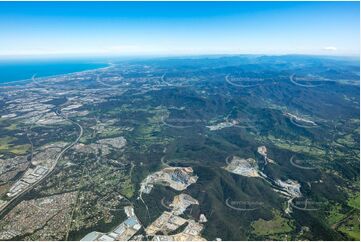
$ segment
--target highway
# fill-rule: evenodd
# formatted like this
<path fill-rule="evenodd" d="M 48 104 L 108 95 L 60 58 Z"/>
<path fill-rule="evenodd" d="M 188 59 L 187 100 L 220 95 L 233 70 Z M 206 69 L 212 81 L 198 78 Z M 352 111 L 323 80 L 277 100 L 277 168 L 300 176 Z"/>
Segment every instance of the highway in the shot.
<path fill-rule="evenodd" d="M 56 109 L 55 113 L 68 121 L 78 126 L 80 131 L 78 136 L 75 141 L 70 144 L 63 149 L 57 156 L 52 166 L 48 171 L 46 175 L 39 180 L 28 187 L 21 192 L 10 200 L 0 208 L 0 218 L 2 215 L 6 208 L 7 208 L 15 201 L 23 195 L 30 191 L 37 185 L 38 185 L 48 177 L 54 170 L 58 162 L 64 153 L 77 143 L 79 141 L 83 134 L 83 127 L 79 124 L 69 119 Z"/>
<path fill-rule="evenodd" d="M 77 143 L 78 143 L 83 134 L 83 127 L 78 123 L 69 119 L 60 112 L 57 110 L 54 112 L 59 116 L 60 116 L 70 122 L 78 126 L 80 131 L 78 136 L 76 140 L 62 150 L 58 155 L 52 168 L 55 168 L 56 165 L 63 154 L 73 146 Z"/>

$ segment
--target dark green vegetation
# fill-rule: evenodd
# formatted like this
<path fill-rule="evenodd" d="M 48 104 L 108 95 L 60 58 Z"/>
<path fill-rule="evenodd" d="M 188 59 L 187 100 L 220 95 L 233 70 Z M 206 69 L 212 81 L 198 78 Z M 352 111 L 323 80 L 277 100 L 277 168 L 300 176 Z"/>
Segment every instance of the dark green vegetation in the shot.
<path fill-rule="evenodd" d="M 180 59 L 159 59 L 119 62 L 106 69 L 71 76 L 65 80 L 40 80 L 38 84 L 29 84 L 31 88 L 14 87 L 11 91 L 19 89 L 29 96 L 48 100 L 49 109 L 30 114 L 30 117 L 60 109 L 72 120 L 82 126 L 84 131 L 78 143 L 66 151 L 51 174 L 22 199 L 28 200 L 76 191 L 76 197 L 66 221 L 67 230 L 56 239 L 79 239 L 92 230 L 108 232 L 126 218 L 122 208 L 131 203 L 144 228 L 167 210 L 160 201 L 171 201 L 175 195 L 181 193 L 168 187 L 156 186 L 150 194 L 143 194 L 144 203 L 138 199 L 140 184 L 144 178 L 166 166 L 191 166 L 198 177 L 197 182 L 183 191 L 199 201 L 199 205 L 192 205 L 182 216 L 198 220 L 200 214 L 204 214 L 208 220 L 202 233 L 204 238 L 213 240 L 218 237 L 224 240 L 359 240 L 359 156 L 360 152 L 359 109 L 359 62 L 350 59 L 297 56 L 274 57 L 239 56 L 231 57 Z M 36 150 L 55 142 L 73 142 L 79 133 L 77 127 L 69 121 L 43 123 L 29 122 L 19 108 L 12 112 L 18 117 L 1 117 L 0 160 L 4 163 L 12 157 L 31 155 L 31 142 Z M 254 158 L 263 173 L 272 180 L 291 180 L 299 182 L 302 195 L 292 201 L 293 206 L 288 206 L 288 199 L 275 191 L 270 183 L 259 177 L 246 177 L 230 173 L 224 169 L 226 158 L 233 155 L 243 158 Z M 8 115 L 13 100 L 26 100 L 25 95 L 5 96 L 6 89 L 0 89 L 5 94 L 0 103 L 4 108 L 1 115 Z M 19 166 L 16 174 L 1 184 L 0 191 L 3 198 L 10 187 L 28 166 Z M 268 158 L 275 162 L 265 164 L 264 159 L 257 151 L 258 146 L 267 146 Z M 127 143 L 123 146 L 103 144 L 108 139 L 115 139 L 124 137 Z M 240 208 L 256 208 L 248 210 L 236 210 L 226 204 L 227 199 Z M 31 239 L 52 239 L 42 234 Z M 26 233 L 16 239 L 28 239 L 30 235 Z M 30 165 L 30 157 L 25 164 Z M 68 109 L 72 105 L 80 105 Z"/>

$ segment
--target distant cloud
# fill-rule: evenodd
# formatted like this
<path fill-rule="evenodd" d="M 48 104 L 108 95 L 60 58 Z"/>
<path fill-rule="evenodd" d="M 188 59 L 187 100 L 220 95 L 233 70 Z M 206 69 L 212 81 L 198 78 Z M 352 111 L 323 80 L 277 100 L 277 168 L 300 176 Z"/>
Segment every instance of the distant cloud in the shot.
<path fill-rule="evenodd" d="M 328 51 L 337 51 L 337 48 L 333 46 L 327 46 L 323 48 L 323 50 Z"/>

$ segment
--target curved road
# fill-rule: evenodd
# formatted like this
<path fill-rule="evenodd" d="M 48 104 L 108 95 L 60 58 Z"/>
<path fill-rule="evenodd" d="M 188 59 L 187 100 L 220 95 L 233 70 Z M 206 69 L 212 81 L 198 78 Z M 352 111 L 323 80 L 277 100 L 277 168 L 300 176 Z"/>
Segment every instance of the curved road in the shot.
<path fill-rule="evenodd" d="M 78 126 L 80 131 L 78 136 L 76 140 L 64 148 L 57 156 L 54 163 L 47 173 L 44 177 L 33 184 L 31 185 L 20 193 L 7 202 L 0 210 L 0 216 L 2 216 L 3 211 L 7 208 L 17 199 L 21 196 L 30 191 L 37 185 L 39 184 L 47 178 L 54 170 L 58 162 L 64 153 L 77 143 L 79 141 L 83 134 L 83 127 L 79 124 L 69 119 L 56 109 L 55 113 L 59 116 L 60 116 L 66 120 Z"/>
<path fill-rule="evenodd" d="M 80 131 L 78 136 L 76 140 L 62 150 L 58 155 L 56 159 L 52 168 L 53 169 L 56 165 L 59 160 L 64 153 L 77 143 L 78 143 L 83 134 L 83 128 L 80 124 L 75 122 L 75 121 L 69 119 L 57 110 L 57 111 L 54 112 L 59 116 L 60 116 L 66 120 L 78 126 Z"/>

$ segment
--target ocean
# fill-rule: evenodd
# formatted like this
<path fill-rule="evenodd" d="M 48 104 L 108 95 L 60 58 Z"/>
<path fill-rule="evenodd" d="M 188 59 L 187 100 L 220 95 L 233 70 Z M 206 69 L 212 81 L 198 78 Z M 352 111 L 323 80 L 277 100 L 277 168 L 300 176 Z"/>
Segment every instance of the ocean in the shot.
<path fill-rule="evenodd" d="M 0 60 L 0 85 L 5 85 L 10 84 L 13 82 L 20 81 L 28 79 L 30 80 L 33 75 L 36 74 L 36 77 L 43 77 L 70 73 L 100 68 L 108 66 L 109 65 L 105 62 L 96 61 L 76 60 L 15 60 Z"/>

